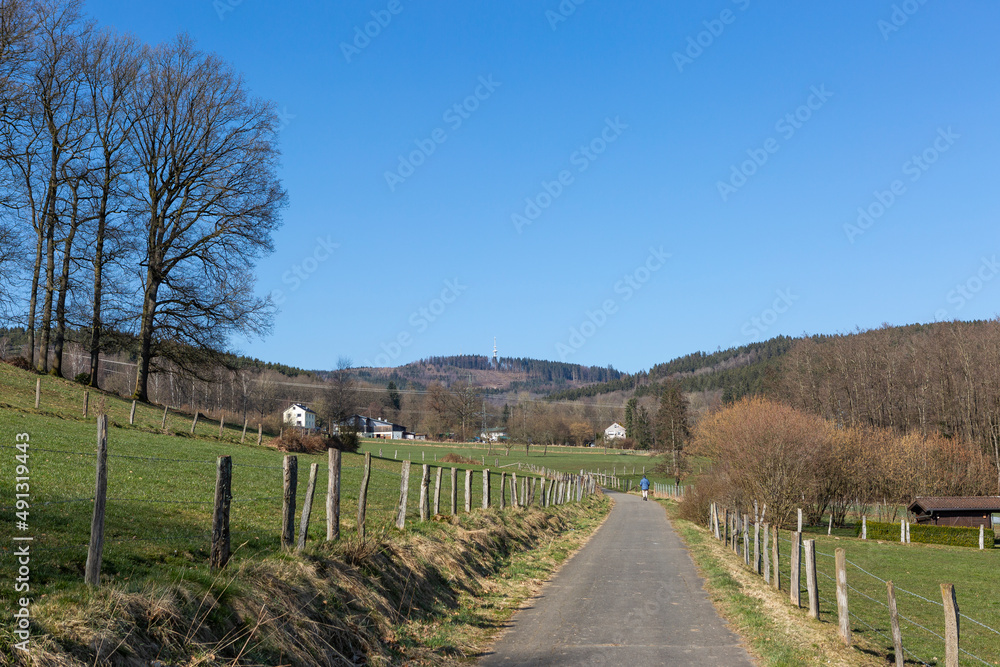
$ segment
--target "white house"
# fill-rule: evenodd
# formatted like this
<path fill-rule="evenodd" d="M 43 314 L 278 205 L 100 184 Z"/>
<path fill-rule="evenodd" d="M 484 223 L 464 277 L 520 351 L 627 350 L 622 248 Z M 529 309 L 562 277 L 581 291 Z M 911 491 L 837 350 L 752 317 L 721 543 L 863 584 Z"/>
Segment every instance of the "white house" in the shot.
<path fill-rule="evenodd" d="M 316 429 L 316 413 L 304 405 L 299 403 L 293 404 L 283 412 L 283 423 L 308 429 Z"/>
<path fill-rule="evenodd" d="M 504 429 L 499 427 L 497 428 L 491 428 L 481 432 L 479 437 L 484 441 L 488 440 L 491 442 L 496 442 L 499 440 L 504 440 L 509 439 Z"/>
<path fill-rule="evenodd" d="M 605 438 L 609 440 L 614 439 L 621 439 L 626 437 L 626 432 L 625 428 L 615 421 L 612 425 L 605 429 Z"/>

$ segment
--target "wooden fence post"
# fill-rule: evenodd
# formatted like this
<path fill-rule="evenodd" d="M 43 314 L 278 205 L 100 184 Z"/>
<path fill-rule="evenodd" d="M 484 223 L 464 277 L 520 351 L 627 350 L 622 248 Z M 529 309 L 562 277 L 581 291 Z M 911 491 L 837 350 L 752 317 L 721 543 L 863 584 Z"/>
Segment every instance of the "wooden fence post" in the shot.
<path fill-rule="evenodd" d="M 435 478 L 435 486 L 433 502 L 433 515 L 436 516 L 440 514 L 440 499 L 443 475 L 443 468 L 437 466 Z"/>
<path fill-rule="evenodd" d="M 801 566 L 801 551 L 802 533 L 797 531 L 792 534 L 792 544 L 790 554 L 791 558 L 789 586 L 791 603 L 796 607 L 801 607 L 801 578 L 800 574 Z"/>
<path fill-rule="evenodd" d="M 985 543 L 984 534 L 984 527 L 981 523 L 980 527 L 979 538 L 979 549 L 984 550 Z"/>
<path fill-rule="evenodd" d="M 836 590 L 839 624 L 839 633 L 846 646 L 851 647 L 851 632 L 848 603 L 846 572 L 846 556 L 844 548 L 837 548 L 835 552 L 836 574 Z"/>
<path fill-rule="evenodd" d="M 294 541 L 294 520 L 297 485 L 297 456 L 285 455 L 283 465 L 283 496 L 281 542 L 282 548 L 290 548 Z"/>
<path fill-rule="evenodd" d="M 832 527 L 833 519 L 832 512 L 829 518 L 828 529 L 828 536 L 832 535 Z"/>
<path fill-rule="evenodd" d="M 763 523 L 762 548 L 763 572 L 764 581 L 770 585 L 771 580 L 771 576 L 770 572 L 771 568 L 771 560 L 768 555 L 769 541 L 769 523 Z"/>
<path fill-rule="evenodd" d="M 457 470 L 455 467 L 451 467 L 451 474 L 450 505 L 451 515 L 453 516 L 457 515 L 458 511 L 457 498 L 458 497 L 457 488 L 458 481 Z"/>
<path fill-rule="evenodd" d="M 196 426 L 199 418 L 199 411 L 196 410 L 194 415 L 190 429 L 190 434 L 194 436 Z"/>
<path fill-rule="evenodd" d="M 805 558 L 806 582 L 809 606 L 809 615 L 814 619 L 819 620 L 819 607 L 818 588 L 815 553 L 815 539 L 804 540 Z"/>
<path fill-rule="evenodd" d="M 131 405 L 129 417 L 129 425 L 134 425 L 134 421 L 137 401 L 133 400 Z"/>
<path fill-rule="evenodd" d="M 756 574 L 760 575 L 762 572 L 762 567 L 760 547 L 760 525 L 759 521 L 755 520 L 754 525 L 754 540 L 753 563 L 753 568 Z"/>
<path fill-rule="evenodd" d="M 862 523 L 861 540 L 867 540 L 867 527 L 866 516 L 862 516 Z"/>
<path fill-rule="evenodd" d="M 501 471 L 499 486 L 499 505 L 500 509 L 506 509 L 506 493 L 505 489 L 506 483 L 506 471 Z"/>
<path fill-rule="evenodd" d="M 165 430 L 166 428 L 166 421 L 168 413 L 168 407 L 166 404 L 164 407 L 163 415 L 161 421 L 161 430 Z"/>
<path fill-rule="evenodd" d="M 326 508 L 327 518 L 327 541 L 339 540 L 340 534 L 341 460 L 341 451 L 331 447 L 328 451 L 328 487 Z"/>
<path fill-rule="evenodd" d="M 779 591 L 781 586 L 780 577 L 780 538 L 777 524 L 772 532 L 772 557 L 773 561 L 772 568 L 772 582 L 775 589 Z"/>
<path fill-rule="evenodd" d="M 751 554 L 749 538 L 749 514 L 743 514 L 743 549 L 744 563 L 748 568 L 751 564 Z"/>
<path fill-rule="evenodd" d="M 900 518 L 900 542 L 906 544 L 906 527 L 905 523 L 906 523 L 905 519 Z"/>
<path fill-rule="evenodd" d="M 35 410 L 39 409 L 40 405 L 41 380 L 42 378 L 36 378 L 35 399 Z"/>
<path fill-rule="evenodd" d="M 490 482 L 490 471 L 487 469 L 483 469 L 482 474 L 483 493 L 482 506 L 483 509 L 488 509 L 490 506 L 490 497 L 491 493 Z"/>
<path fill-rule="evenodd" d="M 419 512 L 421 521 L 427 521 L 429 517 L 429 511 L 430 507 L 429 496 L 430 464 L 422 463 L 422 475 L 419 493 Z"/>
<path fill-rule="evenodd" d="M 470 513 L 472 510 L 472 476 L 473 472 L 470 468 L 465 471 L 465 479 L 464 492 L 465 490 L 464 502 L 465 512 Z"/>
<path fill-rule="evenodd" d="M 311 463 L 309 477 L 300 522 L 297 550 L 299 553 L 304 549 L 307 538 L 308 530 L 315 491 L 318 471 L 318 463 Z"/>
<path fill-rule="evenodd" d="M 540 506 L 544 508 L 548 506 L 547 499 L 546 490 L 546 478 L 541 476 L 540 480 L 539 501 Z"/>
<path fill-rule="evenodd" d="M 360 539 L 364 540 L 366 536 L 366 518 L 367 496 L 371 473 L 371 453 L 366 451 L 365 456 L 364 470 L 362 480 L 360 485 L 358 509 L 357 528 Z"/>
<path fill-rule="evenodd" d="M 262 445 L 262 423 L 258 422 L 258 427 L 257 444 L 258 446 Z"/>
<path fill-rule="evenodd" d="M 220 439 L 223 437 L 225 422 L 224 418 L 224 414 L 220 414 L 219 423 L 219 431 L 218 436 Z"/>
<path fill-rule="evenodd" d="M 406 460 L 402 461 L 400 495 L 396 522 L 396 527 L 402 531 L 405 526 L 406 513 L 408 497 L 408 489 L 410 469 L 410 461 Z"/>
<path fill-rule="evenodd" d="M 248 422 L 248 418 L 245 418 L 243 426 L 240 441 L 241 445 L 242 444 L 244 443 L 247 429 Z"/>
<path fill-rule="evenodd" d="M 803 525 L 803 513 L 801 508 L 797 508 L 797 532 L 801 533 Z"/>
<path fill-rule="evenodd" d="M 99 415 L 97 422 L 97 448 L 95 493 L 90 540 L 85 570 L 85 584 L 92 586 L 98 586 L 100 582 L 100 574 L 102 562 L 104 535 L 104 524 L 106 505 L 107 475 L 107 415 Z"/>
<path fill-rule="evenodd" d="M 89 389 L 84 394 L 82 415 L 85 419 L 88 415 L 89 407 Z"/>
<path fill-rule="evenodd" d="M 960 626 L 959 611 L 955 590 L 953 584 L 940 584 L 944 606 L 945 622 L 945 667 L 959 667 Z"/>
<path fill-rule="evenodd" d="M 231 456 L 218 456 L 217 469 L 217 479 L 214 502 L 212 530 L 212 540 L 210 554 L 210 564 L 212 571 L 225 567 L 230 557 L 231 544 L 230 539 L 230 510 L 232 498 L 231 486 L 232 464 Z"/>
<path fill-rule="evenodd" d="M 904 667 L 905 662 L 902 642 L 902 638 L 894 589 L 894 585 L 892 581 L 887 581 L 887 595 L 890 614 L 891 633 L 893 642 L 896 667 Z"/>
<path fill-rule="evenodd" d="M 517 480 L 516 473 L 512 472 L 510 481 L 511 501 L 511 507 L 515 509 L 519 507 L 518 496 L 517 484 Z"/>

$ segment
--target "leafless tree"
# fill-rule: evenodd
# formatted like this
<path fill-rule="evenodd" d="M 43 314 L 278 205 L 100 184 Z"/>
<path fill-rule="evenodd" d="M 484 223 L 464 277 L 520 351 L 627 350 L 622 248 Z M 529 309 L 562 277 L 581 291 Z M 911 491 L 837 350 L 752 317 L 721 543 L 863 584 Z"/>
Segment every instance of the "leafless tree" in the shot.
<path fill-rule="evenodd" d="M 154 356 L 171 351 L 162 343 L 185 344 L 201 350 L 219 349 L 233 331 L 259 335 L 269 329 L 272 307 L 269 301 L 254 295 L 252 260 L 272 250 L 271 231 L 279 225 L 279 211 L 287 198 L 276 175 L 278 155 L 275 139 L 279 121 L 273 105 L 250 97 L 241 78 L 216 56 L 200 53 L 184 35 L 172 43 L 149 49 L 142 76 L 137 78 L 138 92 L 146 113 L 140 118 L 130 139 L 144 186 L 138 193 L 143 239 L 143 296 L 139 337 L 139 359 L 134 396 L 147 401 L 149 376 Z"/>

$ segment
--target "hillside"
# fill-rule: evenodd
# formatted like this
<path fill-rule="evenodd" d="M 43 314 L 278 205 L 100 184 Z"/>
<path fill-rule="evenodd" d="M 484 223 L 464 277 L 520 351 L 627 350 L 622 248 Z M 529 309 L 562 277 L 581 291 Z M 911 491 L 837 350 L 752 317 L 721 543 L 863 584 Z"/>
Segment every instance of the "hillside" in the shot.
<path fill-rule="evenodd" d="M 675 381 L 680 383 L 682 390 L 690 393 L 721 391 L 723 401 L 735 400 L 746 395 L 768 391 L 776 385 L 780 375 L 778 361 L 792 349 L 795 340 L 782 335 L 773 339 L 713 353 L 697 352 L 655 365 L 650 370 L 587 386 L 555 392 L 547 397 L 553 400 L 575 400 L 623 391 L 638 396 L 655 395 L 661 392 L 665 381 Z"/>

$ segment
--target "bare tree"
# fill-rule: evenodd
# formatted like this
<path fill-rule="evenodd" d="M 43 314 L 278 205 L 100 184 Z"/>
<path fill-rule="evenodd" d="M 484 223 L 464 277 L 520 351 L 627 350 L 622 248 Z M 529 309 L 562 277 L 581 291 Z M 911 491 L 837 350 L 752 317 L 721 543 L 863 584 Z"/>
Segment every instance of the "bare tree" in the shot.
<path fill-rule="evenodd" d="M 339 357 L 337 364 L 337 369 L 332 375 L 331 381 L 325 391 L 323 401 L 323 412 L 330 425 L 342 424 L 356 412 L 358 398 L 355 381 L 351 372 L 353 366 L 352 359 L 345 357 Z"/>
<path fill-rule="evenodd" d="M 279 225 L 279 211 L 287 198 L 276 175 L 278 152 L 275 139 L 279 121 L 273 105 L 250 97 L 241 78 L 216 56 L 199 52 L 184 35 L 172 43 L 149 49 L 138 90 L 147 113 L 140 119 L 130 140 L 144 185 L 139 194 L 145 248 L 143 252 L 143 297 L 139 339 L 139 359 L 134 396 L 147 401 L 152 359 L 182 343 L 204 351 L 224 347 L 229 334 L 239 331 L 248 335 L 261 334 L 268 330 L 273 309 L 269 300 L 253 295 L 252 260 L 272 250 L 271 231 Z"/>

